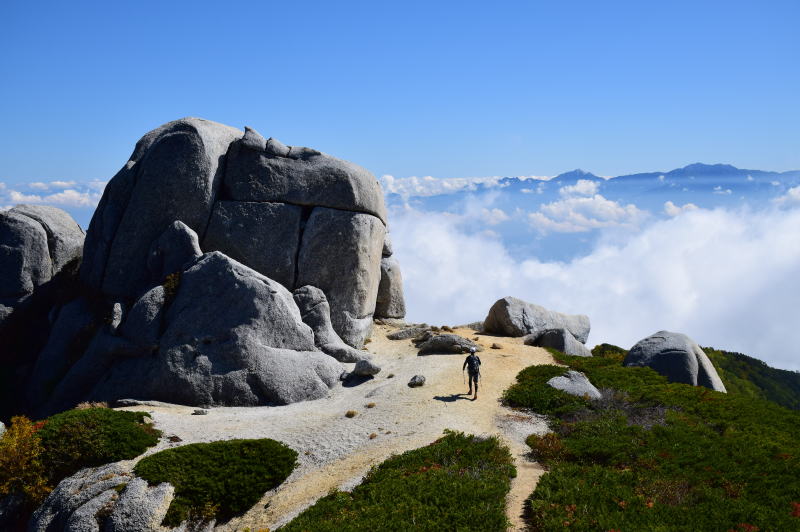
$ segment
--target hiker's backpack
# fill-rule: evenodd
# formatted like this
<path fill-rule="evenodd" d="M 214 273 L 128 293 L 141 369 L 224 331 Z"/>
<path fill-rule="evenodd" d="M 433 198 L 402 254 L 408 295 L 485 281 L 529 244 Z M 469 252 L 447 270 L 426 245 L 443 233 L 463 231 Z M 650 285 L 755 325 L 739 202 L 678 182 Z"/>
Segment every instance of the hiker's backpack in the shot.
<path fill-rule="evenodd" d="M 470 374 L 475 374 L 479 373 L 480 367 L 480 359 L 475 355 L 473 354 L 467 357 L 467 369 Z"/>

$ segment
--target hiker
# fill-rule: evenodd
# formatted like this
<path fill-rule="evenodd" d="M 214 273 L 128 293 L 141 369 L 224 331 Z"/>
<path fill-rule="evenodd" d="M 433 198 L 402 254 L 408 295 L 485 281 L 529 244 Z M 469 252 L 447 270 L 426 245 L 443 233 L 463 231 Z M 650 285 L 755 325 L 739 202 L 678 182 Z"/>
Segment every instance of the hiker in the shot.
<path fill-rule="evenodd" d="M 465 368 L 467 368 L 469 377 L 469 390 L 467 395 L 472 394 L 473 390 L 473 380 L 475 388 L 474 395 L 472 400 L 477 400 L 478 384 L 480 376 L 480 370 L 481 360 L 476 354 L 476 347 L 469 347 L 469 354 L 466 358 L 462 367 L 462 374 Z"/>

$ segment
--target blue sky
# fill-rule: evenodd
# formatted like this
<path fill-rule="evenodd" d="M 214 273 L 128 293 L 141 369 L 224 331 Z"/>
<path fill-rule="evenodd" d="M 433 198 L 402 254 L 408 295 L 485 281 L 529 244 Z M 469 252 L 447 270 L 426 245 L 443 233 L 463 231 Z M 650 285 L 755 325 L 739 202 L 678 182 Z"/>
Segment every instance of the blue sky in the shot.
<path fill-rule="evenodd" d="M 108 179 L 123 163 L 137 138 L 159 124 L 189 114 L 241 127 L 247 124 L 288 143 L 313 146 L 364 165 L 377 175 L 455 177 L 493 175 L 553 175 L 578 166 L 603 176 L 677 167 L 696 161 L 731 163 L 739 167 L 784 170 L 800 168 L 799 132 L 800 56 L 800 3 L 795 1 L 743 2 L 357 2 L 240 2 L 229 4 L 194 2 L 6 2 L 0 10 L 4 22 L 0 40 L 1 182 Z"/>
<path fill-rule="evenodd" d="M 789 340 L 796 328 L 800 281 L 800 173 L 653 176 L 633 182 L 573 179 L 569 182 L 526 179 L 507 182 L 491 176 L 552 176 L 579 167 L 604 177 L 644 172 L 666 172 L 695 162 L 731 164 L 739 168 L 783 172 L 800 169 L 800 1 L 678 1 L 446 2 L 144 2 L 5 2 L 0 9 L 0 210 L 18 203 L 45 203 L 65 208 L 86 228 L 106 183 L 126 161 L 139 137 L 162 123 L 185 116 L 199 116 L 241 128 L 247 125 L 288 144 L 309 146 L 358 163 L 379 177 L 387 193 L 394 250 L 404 273 L 409 320 L 451 324 L 482 319 L 493 301 L 510 294 L 559 311 L 589 314 L 593 327 L 589 343 L 611 342 L 625 347 L 662 328 L 686 333 L 702 344 L 744 352 L 780 367 L 800 370 L 800 350 Z"/>

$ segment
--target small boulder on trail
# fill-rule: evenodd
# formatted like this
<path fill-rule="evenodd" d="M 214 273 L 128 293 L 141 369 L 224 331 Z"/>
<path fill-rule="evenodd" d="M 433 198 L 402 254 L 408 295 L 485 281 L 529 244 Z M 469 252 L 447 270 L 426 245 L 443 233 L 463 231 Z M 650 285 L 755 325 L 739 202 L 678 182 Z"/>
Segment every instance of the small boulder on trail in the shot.
<path fill-rule="evenodd" d="M 422 375 L 416 375 L 412 377 L 408 383 L 408 386 L 413 388 L 415 387 L 419 387 L 424 385 L 426 380 L 424 376 Z"/>
<path fill-rule="evenodd" d="M 420 337 L 416 338 L 414 342 L 419 350 L 420 355 L 439 353 L 448 354 L 457 354 L 468 353 L 472 347 L 477 351 L 481 351 L 484 349 L 474 342 L 455 334 L 443 334 L 435 335 L 431 332 L 427 332 Z"/>
<path fill-rule="evenodd" d="M 716 370 L 710 360 L 697 343 L 684 334 L 665 331 L 660 331 L 636 343 L 631 349 L 623 362 L 624 366 L 645 366 L 653 369 L 665 377 L 671 382 L 689 384 L 693 386 L 702 386 L 717 391 L 726 393 L 726 389 Z"/>

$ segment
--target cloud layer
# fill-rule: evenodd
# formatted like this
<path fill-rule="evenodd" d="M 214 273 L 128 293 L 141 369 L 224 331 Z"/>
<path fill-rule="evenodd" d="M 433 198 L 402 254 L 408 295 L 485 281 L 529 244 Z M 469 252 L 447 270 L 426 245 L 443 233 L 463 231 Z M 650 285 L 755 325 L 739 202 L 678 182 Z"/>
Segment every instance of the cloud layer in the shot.
<path fill-rule="evenodd" d="M 608 342 L 628 348 L 636 341 L 663 328 L 688 334 L 701 344 L 748 353 L 778 367 L 800 369 L 800 352 L 790 335 L 796 329 L 800 296 L 800 240 L 796 237 L 800 221 L 800 209 L 779 209 L 759 211 L 685 208 L 671 212 L 672 219 L 653 221 L 635 233 L 608 232 L 602 235 L 589 254 L 568 262 L 544 262 L 534 259 L 514 261 L 500 240 L 484 232 L 469 233 L 459 224 L 459 217 L 419 211 L 408 208 L 392 214 L 392 239 L 403 270 L 409 320 L 441 324 L 463 323 L 483 319 L 492 303 L 503 296 L 512 295 L 563 312 L 588 314 L 593 324 L 589 344 Z"/>

